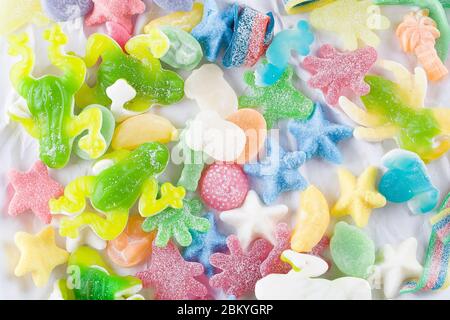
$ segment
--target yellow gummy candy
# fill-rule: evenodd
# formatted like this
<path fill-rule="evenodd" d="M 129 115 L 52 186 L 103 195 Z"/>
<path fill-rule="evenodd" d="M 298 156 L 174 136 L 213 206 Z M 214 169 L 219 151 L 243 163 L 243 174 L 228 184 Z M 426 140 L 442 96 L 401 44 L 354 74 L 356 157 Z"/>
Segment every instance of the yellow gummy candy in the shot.
<path fill-rule="evenodd" d="M 19 277 L 28 273 L 32 273 L 32 279 L 37 287 L 42 287 L 47 283 L 53 269 L 57 266 L 66 262 L 69 256 L 68 252 L 56 246 L 55 241 L 54 229 L 49 226 L 36 235 L 34 235 L 24 232 L 18 232 L 15 236 L 15 242 L 20 251 L 21 254 L 19 262 L 15 269 L 15 275 Z"/>
<path fill-rule="evenodd" d="M 186 12 L 174 12 L 165 16 L 160 17 L 149 22 L 144 28 L 144 33 L 150 33 L 153 28 L 157 28 L 161 26 L 171 26 L 180 28 L 186 32 L 190 32 L 195 26 L 201 22 L 203 15 L 203 3 L 194 3 L 192 11 Z"/>
<path fill-rule="evenodd" d="M 41 25 L 50 22 L 43 13 L 40 0 L 2 0 L 0 6 L 0 36 L 9 34 L 24 26 L 29 23 L 35 23 Z"/>
<path fill-rule="evenodd" d="M 284 0 L 284 4 L 286 12 L 289 14 L 297 14 L 311 11 L 315 9 L 323 6 L 336 0 Z"/>
<path fill-rule="evenodd" d="M 133 150 L 145 142 L 153 142 L 168 143 L 177 139 L 178 135 L 178 131 L 177 130 L 170 121 L 164 118 L 153 114 L 148 113 L 135 116 L 127 119 L 118 126 L 113 137 L 112 144 L 112 148 L 116 150 L 121 149 Z"/>
<path fill-rule="evenodd" d="M 318 188 L 314 186 L 309 186 L 305 191 L 300 194 L 300 206 L 297 212 L 296 219 L 296 224 L 293 231 L 291 239 L 291 247 L 294 251 L 301 252 L 310 252 L 313 248 L 322 238 L 327 229 L 330 221 L 330 217 L 328 204 L 325 198 Z"/>
<path fill-rule="evenodd" d="M 174 187 L 171 183 L 167 182 L 163 184 L 160 189 L 160 196 L 157 200 L 158 192 L 158 183 L 156 179 L 151 179 L 145 184 L 143 188 L 142 195 L 139 202 L 139 211 L 142 217 L 148 217 L 159 213 L 169 207 L 177 209 L 183 208 L 183 200 L 186 193 L 184 187 Z"/>

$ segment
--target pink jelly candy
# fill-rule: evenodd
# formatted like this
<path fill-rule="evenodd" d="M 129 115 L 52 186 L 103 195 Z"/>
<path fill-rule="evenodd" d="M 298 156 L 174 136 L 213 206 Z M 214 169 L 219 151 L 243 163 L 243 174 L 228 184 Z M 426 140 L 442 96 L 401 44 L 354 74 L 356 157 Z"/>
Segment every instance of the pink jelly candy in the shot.
<path fill-rule="evenodd" d="M 8 215 L 15 216 L 30 210 L 45 223 L 49 224 L 52 218 L 48 204 L 49 200 L 53 198 L 57 198 L 63 194 L 64 188 L 49 176 L 47 168 L 43 162 L 37 161 L 33 166 L 30 171 L 24 173 L 12 169 L 9 173 L 9 180 L 14 190 L 14 194 L 8 208 Z"/>
<path fill-rule="evenodd" d="M 200 195 L 203 201 L 208 207 L 221 211 L 227 211 L 241 206 L 245 199 L 249 188 L 249 185 L 247 177 L 240 166 L 236 164 L 218 163 L 214 163 L 204 170 L 199 185 L 199 189 Z"/>
<path fill-rule="evenodd" d="M 147 269 L 135 275 L 142 280 L 144 288 L 151 287 L 155 289 L 155 299 L 160 300 L 186 300 L 194 298 L 204 298 L 208 293 L 207 287 L 194 278 L 202 275 L 204 270 L 202 264 L 195 262 L 188 262 L 184 260 L 176 246 L 170 241 L 166 247 L 159 247 L 153 244 L 151 260 Z"/>
<path fill-rule="evenodd" d="M 253 242 L 247 253 L 243 251 L 238 239 L 235 235 L 230 235 L 227 239 L 227 243 L 230 253 L 229 255 L 221 253 L 214 253 L 210 258 L 211 265 L 224 271 L 212 276 L 209 282 L 212 288 L 220 288 L 224 290 L 226 294 L 234 296 L 238 298 L 246 294 L 250 294 L 254 292 L 255 286 L 257 281 L 262 278 L 260 267 L 262 263 L 268 256 L 272 249 L 272 245 L 266 239 L 259 239 Z"/>
<path fill-rule="evenodd" d="M 348 89 L 359 96 L 366 95 L 370 90 L 370 86 L 363 81 L 366 74 L 377 60 L 377 53 L 375 49 L 371 47 L 366 47 L 350 52 L 340 52 L 331 45 L 327 44 L 320 47 L 317 57 L 311 56 L 306 57 L 303 62 L 303 67 L 313 75 L 308 82 L 308 86 L 321 90 L 325 96 L 328 104 L 333 105 L 337 104 L 339 97 L 344 95 Z"/>
<path fill-rule="evenodd" d="M 285 262 L 280 259 L 280 257 L 283 251 L 290 249 L 290 241 L 291 231 L 286 223 L 281 223 L 277 225 L 275 232 L 276 239 L 276 243 L 268 256 L 260 266 L 261 275 L 264 277 L 270 274 L 276 273 L 277 274 L 284 274 L 288 273 L 291 269 L 290 264 Z"/>

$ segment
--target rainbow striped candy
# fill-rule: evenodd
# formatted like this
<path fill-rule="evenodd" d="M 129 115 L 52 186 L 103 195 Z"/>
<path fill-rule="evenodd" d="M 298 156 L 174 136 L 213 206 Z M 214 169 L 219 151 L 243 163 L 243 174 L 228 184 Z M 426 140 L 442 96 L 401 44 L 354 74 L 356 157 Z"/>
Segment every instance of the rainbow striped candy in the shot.
<path fill-rule="evenodd" d="M 450 277 L 448 276 L 450 248 L 450 192 L 443 202 L 439 210 L 439 213 L 430 219 L 432 226 L 432 230 L 428 248 L 426 254 L 423 273 L 421 277 L 418 281 L 411 281 L 407 283 L 405 287 L 401 290 L 400 294 L 409 293 L 413 293 L 419 291 L 423 291 L 444 289 L 450 285 Z"/>

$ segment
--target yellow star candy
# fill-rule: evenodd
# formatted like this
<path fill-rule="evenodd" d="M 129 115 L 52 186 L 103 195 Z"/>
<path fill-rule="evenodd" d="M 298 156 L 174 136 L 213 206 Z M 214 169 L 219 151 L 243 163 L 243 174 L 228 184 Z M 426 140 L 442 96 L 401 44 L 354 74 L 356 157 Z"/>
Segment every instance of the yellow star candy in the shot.
<path fill-rule="evenodd" d="M 56 246 L 55 241 L 54 229 L 51 227 L 47 227 L 37 234 L 33 235 L 25 232 L 17 232 L 15 235 L 15 242 L 20 251 L 21 254 L 19 262 L 14 271 L 15 275 L 19 277 L 31 272 L 33 281 L 37 287 L 45 286 L 53 269 L 57 266 L 64 263 L 68 260 L 69 254 L 68 252 Z"/>
<path fill-rule="evenodd" d="M 337 217 L 348 215 L 352 217 L 356 225 L 361 228 L 367 225 L 372 209 L 384 207 L 386 204 L 386 200 L 384 196 L 378 192 L 375 185 L 378 171 L 376 167 L 368 167 L 357 179 L 349 170 L 342 168 L 338 169 L 338 174 L 341 192 L 339 199 L 331 210 L 331 215 Z"/>

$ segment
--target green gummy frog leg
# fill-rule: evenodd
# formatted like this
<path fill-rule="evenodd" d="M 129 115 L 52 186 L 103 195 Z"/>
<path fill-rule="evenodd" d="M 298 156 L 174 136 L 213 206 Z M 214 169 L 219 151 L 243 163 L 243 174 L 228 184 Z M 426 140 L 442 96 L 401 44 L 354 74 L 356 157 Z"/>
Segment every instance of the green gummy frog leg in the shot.
<path fill-rule="evenodd" d="M 183 187 L 175 188 L 172 184 L 168 183 L 164 183 L 161 187 L 161 195 L 159 199 L 157 199 L 158 192 L 159 186 L 157 180 L 153 178 L 151 178 L 145 182 L 142 191 L 142 195 L 139 201 L 139 211 L 142 217 L 148 217 L 156 214 L 162 211 L 168 207 L 179 209 L 183 208 L 183 199 L 185 195 L 185 191 Z"/>
<path fill-rule="evenodd" d="M 125 228 L 127 224 L 129 214 L 128 210 L 117 210 L 115 211 L 105 213 L 105 218 L 101 217 L 98 213 L 86 211 L 78 215 L 73 219 L 65 218 L 61 219 L 60 231 L 60 235 L 65 237 L 74 238 L 78 238 L 80 227 L 89 226 L 98 236 L 104 240 L 112 240 L 119 236 Z"/>
<path fill-rule="evenodd" d="M 203 152 L 199 151 L 195 151 L 190 149 L 184 145 L 184 150 L 189 153 L 185 157 L 184 162 L 185 162 L 179 179 L 177 185 L 185 188 L 186 190 L 194 192 L 197 190 L 199 180 L 200 180 L 203 169 L 205 165 Z"/>
<path fill-rule="evenodd" d="M 50 199 L 49 204 L 50 210 L 52 214 L 76 214 L 80 213 L 85 209 L 86 203 L 86 197 L 90 197 L 95 183 L 95 176 L 84 176 L 77 178 L 71 182 L 66 186 L 64 191 L 64 195 L 57 199 Z"/>

